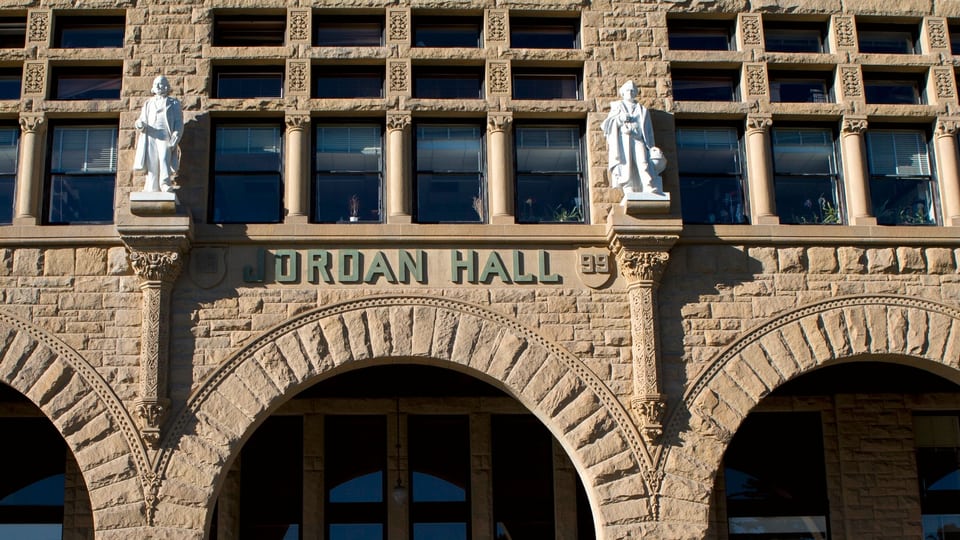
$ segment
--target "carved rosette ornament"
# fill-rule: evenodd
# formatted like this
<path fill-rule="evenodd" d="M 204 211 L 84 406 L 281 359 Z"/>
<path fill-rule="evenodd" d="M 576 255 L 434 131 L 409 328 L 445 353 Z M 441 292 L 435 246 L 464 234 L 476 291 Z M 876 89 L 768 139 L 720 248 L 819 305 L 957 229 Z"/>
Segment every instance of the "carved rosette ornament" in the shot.
<path fill-rule="evenodd" d="M 310 67 L 307 61 L 296 60 L 287 62 L 287 75 L 288 95 L 294 95 L 309 94 L 309 89 Z"/>
<path fill-rule="evenodd" d="M 48 34 L 50 25 L 49 22 L 51 15 L 49 11 L 32 11 L 29 16 L 27 35 L 27 41 L 34 43 L 46 43 L 48 40 Z"/>
<path fill-rule="evenodd" d="M 388 41 L 404 42 L 409 40 L 409 12 L 405 9 L 392 9 L 388 11 Z"/>
<path fill-rule="evenodd" d="M 500 41 L 507 41 L 507 33 L 506 29 L 507 21 L 507 12 L 503 11 L 491 11 L 488 13 L 487 34 L 487 41 L 497 42 Z"/>
<path fill-rule="evenodd" d="M 389 89 L 390 93 L 404 93 L 408 92 L 409 86 L 409 76 L 407 66 L 407 61 L 392 61 L 388 62 Z"/>
<path fill-rule="evenodd" d="M 34 95 L 43 96 L 45 88 L 46 64 L 42 62 L 25 62 L 24 70 L 23 91 L 23 95 Z"/>
<path fill-rule="evenodd" d="M 928 19 L 928 32 L 930 47 L 932 49 L 945 49 L 949 48 L 947 40 L 947 33 L 944 19 Z"/>
<path fill-rule="evenodd" d="M 309 10 L 291 10 L 289 14 L 289 35 L 291 41 L 308 41 L 310 38 L 310 16 L 311 14 Z"/>
<path fill-rule="evenodd" d="M 659 334 L 657 292 L 660 280 L 669 260 L 669 250 L 675 241 L 676 237 L 639 237 L 617 235 L 611 243 L 611 249 L 615 253 L 620 272 L 626 278 L 630 303 L 634 394 L 631 400 L 631 406 L 639 420 L 641 433 L 650 444 L 656 443 L 663 432 L 663 421 L 666 410 L 666 397 L 662 392 L 660 380 Z"/>
<path fill-rule="evenodd" d="M 936 87 L 937 97 L 943 99 L 955 98 L 956 94 L 954 87 L 954 83 L 953 68 L 932 68 Z"/>
<path fill-rule="evenodd" d="M 488 92 L 492 95 L 510 95 L 510 66 L 509 62 L 503 61 L 491 61 L 488 65 Z"/>
<path fill-rule="evenodd" d="M 844 97 L 862 97 L 862 87 L 859 67 L 854 66 L 840 67 L 840 74 Z"/>
<path fill-rule="evenodd" d="M 764 64 L 752 64 L 746 66 L 748 94 L 752 96 L 762 96 L 767 95 L 767 83 L 766 70 Z"/>

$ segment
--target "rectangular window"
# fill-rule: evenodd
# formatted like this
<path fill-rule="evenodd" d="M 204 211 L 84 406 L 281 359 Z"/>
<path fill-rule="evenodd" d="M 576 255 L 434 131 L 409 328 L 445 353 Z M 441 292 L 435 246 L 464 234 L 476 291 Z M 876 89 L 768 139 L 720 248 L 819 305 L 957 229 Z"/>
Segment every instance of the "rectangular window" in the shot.
<path fill-rule="evenodd" d="M 922 519 L 922 538 L 926 539 L 947 540 L 955 538 L 960 532 L 960 417 L 956 414 L 925 414 L 914 416 L 915 439 Z"/>
<path fill-rule="evenodd" d="M 382 16 L 360 17 L 334 16 L 314 17 L 314 45 L 324 47 L 342 47 L 383 46 L 383 30 L 384 24 Z"/>
<path fill-rule="evenodd" d="M 840 224 L 842 220 L 840 210 L 835 146 L 833 134 L 829 129 L 803 128 L 775 128 L 772 133 L 776 207 L 781 223 L 794 224 Z"/>
<path fill-rule="evenodd" d="M 881 225 L 932 225 L 936 224 L 935 211 L 934 186 L 927 146 L 927 137 L 923 131 L 902 129 L 870 129 L 866 135 L 867 154 L 870 178 L 870 189 L 874 214 Z"/>
<path fill-rule="evenodd" d="M 513 81 L 513 99 L 552 99 L 575 100 L 581 99 L 581 70 L 548 69 L 514 69 L 512 73 Z"/>
<path fill-rule="evenodd" d="M 873 104 L 923 104 L 922 81 L 920 77 L 900 76 L 892 76 L 888 74 L 864 73 L 863 83 L 866 103 Z"/>
<path fill-rule="evenodd" d="M 683 222 L 695 224 L 742 224 L 748 222 L 739 131 L 732 127 L 691 127 L 677 127 L 678 165 L 679 169 Z"/>
<path fill-rule="evenodd" d="M 484 131 L 481 126 L 468 124 L 419 124 L 415 131 L 416 154 L 415 158 L 416 180 L 416 214 L 418 223 L 482 223 L 485 219 L 485 207 L 483 135 Z"/>
<path fill-rule="evenodd" d="M 514 135 L 516 149 L 516 165 L 517 221 L 521 223 L 585 223 L 585 196 L 581 142 L 582 133 L 580 126 L 550 125 L 517 125 Z"/>
<path fill-rule="evenodd" d="M 471 463 L 469 415 L 408 415 L 409 465 L 411 478 L 410 519 L 413 540 L 469 540 L 471 515 L 469 504 Z"/>
<path fill-rule="evenodd" d="M 432 67 L 415 67 L 413 71 L 414 82 L 413 93 L 414 97 L 421 98 L 448 99 L 483 99 L 483 67 L 436 68 Z"/>
<path fill-rule="evenodd" d="M 283 68 L 278 66 L 225 66 L 214 68 L 214 98 L 278 98 L 283 96 Z"/>
<path fill-rule="evenodd" d="M 267 419 L 242 447 L 241 463 L 264 464 L 270 465 L 242 468 L 240 478 L 242 487 L 240 491 L 240 538 L 299 538 L 302 521 L 303 493 L 303 416 L 273 416 Z"/>
<path fill-rule="evenodd" d="M 733 30 L 733 22 L 724 20 L 706 21 L 699 21 L 684 19 L 667 20 L 669 48 L 675 50 L 731 50 Z"/>
<path fill-rule="evenodd" d="M 19 49 L 25 47 L 26 25 L 26 21 L 25 17 L 0 17 L 0 48 L 7 49 Z"/>
<path fill-rule="evenodd" d="M 555 18 L 525 18 L 519 17 L 510 19 L 510 44 L 511 48 L 564 49 L 579 49 L 579 20 L 575 19 Z"/>
<path fill-rule="evenodd" d="M 387 518 L 386 496 L 387 482 L 387 451 L 386 415 L 326 415 L 324 420 L 325 440 L 324 460 L 325 526 L 328 540 L 348 540 L 361 539 L 381 540 L 385 538 Z"/>
<path fill-rule="evenodd" d="M 115 184 L 116 180 L 118 130 L 116 126 L 94 125 L 53 126 L 51 134 L 47 208 L 47 224 L 109 223 L 113 222 Z"/>
<path fill-rule="evenodd" d="M 122 67 L 100 67 L 92 66 L 82 68 L 68 67 L 55 67 L 52 71 L 52 98 L 60 100 L 119 100 L 121 95 L 122 75 Z"/>
<path fill-rule="evenodd" d="M 494 536 L 499 539 L 514 538 L 555 538 L 554 524 L 553 447 L 552 436 L 536 418 L 529 415 L 513 415 L 499 414 L 491 417 L 493 511 L 495 527 Z M 522 440 L 523 444 L 516 443 Z"/>
<path fill-rule="evenodd" d="M 317 124 L 315 131 L 315 172 L 313 221 L 323 223 L 352 222 L 380 222 L 382 218 L 383 201 L 382 180 L 383 162 L 382 139 L 382 126 L 377 124 L 348 124 L 341 122 L 335 124 Z"/>
<path fill-rule="evenodd" d="M 314 98 L 383 98 L 384 78 L 384 65 L 355 66 L 327 65 L 314 65 Z"/>
<path fill-rule="evenodd" d="M 19 69 L 0 69 L 0 100 L 14 100 L 20 98 L 21 86 L 21 79 L 22 71 Z"/>
<path fill-rule="evenodd" d="M 764 29 L 765 49 L 769 52 L 786 52 L 817 53 L 824 52 L 824 39 L 826 28 L 825 24 L 797 22 L 793 21 L 789 22 L 782 21 L 770 22 L 764 21 Z"/>
<path fill-rule="evenodd" d="M 867 24 L 857 23 L 857 30 L 859 45 L 859 51 L 863 53 L 879 53 L 912 54 L 918 51 L 918 29 L 916 25 L 880 24 Z"/>
<path fill-rule="evenodd" d="M 826 74 L 810 73 L 770 72 L 770 79 L 771 101 L 776 102 L 807 103 L 825 103 L 833 101 L 830 91 L 830 76 Z"/>
<path fill-rule="evenodd" d="M 956 25 L 951 24 L 949 27 L 949 35 L 951 47 L 951 53 L 954 55 L 960 55 L 960 28 Z"/>
<path fill-rule="evenodd" d="M 282 46 L 285 42 L 286 15 L 272 15 L 255 12 L 249 12 L 242 15 L 215 15 L 213 27 L 213 46 L 251 47 Z"/>
<path fill-rule="evenodd" d="M 672 77 L 672 89 L 674 99 L 678 101 L 710 101 L 729 102 L 738 100 L 737 86 L 738 74 L 734 72 L 707 70 L 688 71 L 684 70 L 673 70 Z"/>
<path fill-rule="evenodd" d="M 16 127 L 0 126 L 0 224 L 7 224 L 12 223 L 18 159 L 18 148 L 20 129 Z"/>
<path fill-rule="evenodd" d="M 282 126 L 278 124 L 225 124 L 217 126 L 214 131 L 214 173 L 211 204 L 212 223 L 277 223 L 281 221 L 282 196 Z"/>
<path fill-rule="evenodd" d="M 477 48 L 482 46 L 481 35 L 481 30 L 483 26 L 482 18 L 476 17 L 415 17 L 413 23 L 413 42 L 415 47 L 454 47 Z"/>
<path fill-rule="evenodd" d="M 98 17 L 90 16 L 58 16 L 55 23 L 54 48 L 123 48 L 125 20 L 123 16 Z"/>

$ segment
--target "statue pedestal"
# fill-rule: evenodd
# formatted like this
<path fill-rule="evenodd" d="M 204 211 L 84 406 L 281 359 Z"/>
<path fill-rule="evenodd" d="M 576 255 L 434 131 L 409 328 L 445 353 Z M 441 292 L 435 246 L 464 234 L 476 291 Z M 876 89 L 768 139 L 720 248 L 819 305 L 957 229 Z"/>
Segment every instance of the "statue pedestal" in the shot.
<path fill-rule="evenodd" d="M 625 194 L 621 204 L 624 208 L 626 214 L 633 216 L 651 214 L 664 214 L 669 213 L 671 201 L 669 193 L 660 194 L 656 194 L 644 192 L 633 192 Z"/>
<path fill-rule="evenodd" d="M 134 192 L 130 194 L 130 210 L 132 214 L 144 216 L 169 215 L 176 215 L 176 208 L 178 201 L 176 194 L 172 192 Z"/>

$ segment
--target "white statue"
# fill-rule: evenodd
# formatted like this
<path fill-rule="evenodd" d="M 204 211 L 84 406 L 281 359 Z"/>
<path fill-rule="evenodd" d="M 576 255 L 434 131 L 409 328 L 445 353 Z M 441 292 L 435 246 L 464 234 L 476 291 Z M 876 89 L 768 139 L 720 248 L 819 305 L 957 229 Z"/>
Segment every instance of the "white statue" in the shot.
<path fill-rule="evenodd" d="M 179 167 L 179 152 L 178 145 L 183 129 L 183 117 L 180 101 L 169 96 L 170 86 L 164 75 L 154 78 L 152 90 L 154 96 L 145 102 L 135 127 L 139 133 L 137 141 L 135 158 L 133 168 L 137 171 L 147 171 L 143 192 L 169 192 L 173 190 L 172 179 Z"/>
<path fill-rule="evenodd" d="M 622 187 L 627 199 L 631 193 L 647 193 L 655 195 L 664 196 L 662 180 L 659 174 L 666 168 L 666 160 L 662 152 L 655 145 L 651 119 L 648 110 L 636 101 L 638 91 L 632 80 L 620 86 L 619 93 L 623 100 L 611 103 L 611 109 L 607 118 L 602 122 L 601 127 L 608 145 L 608 168 L 610 172 L 612 187 Z"/>

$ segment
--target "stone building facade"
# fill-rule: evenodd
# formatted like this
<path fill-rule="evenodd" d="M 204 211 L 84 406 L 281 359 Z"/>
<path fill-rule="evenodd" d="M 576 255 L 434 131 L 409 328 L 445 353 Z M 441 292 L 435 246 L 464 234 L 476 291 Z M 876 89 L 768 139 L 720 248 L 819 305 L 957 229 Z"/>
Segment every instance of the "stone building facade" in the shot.
<path fill-rule="evenodd" d="M 960 302 L 960 160 L 957 153 L 960 5 L 951 0 L 633 1 L 304 2 L 299 0 L 86 2 L 1 0 L 0 10 L 0 213 L 8 213 L 0 235 L 0 421 L 8 449 L 0 451 L 0 536 L 79 539 L 594 538 L 955 538 L 960 524 Z M 635 81 L 669 165 L 662 178 L 670 200 L 621 205 L 621 191 L 610 187 L 601 122 L 624 81 Z M 157 74 L 168 77 L 185 116 L 176 197 L 143 197 L 133 163 L 137 116 Z"/>

